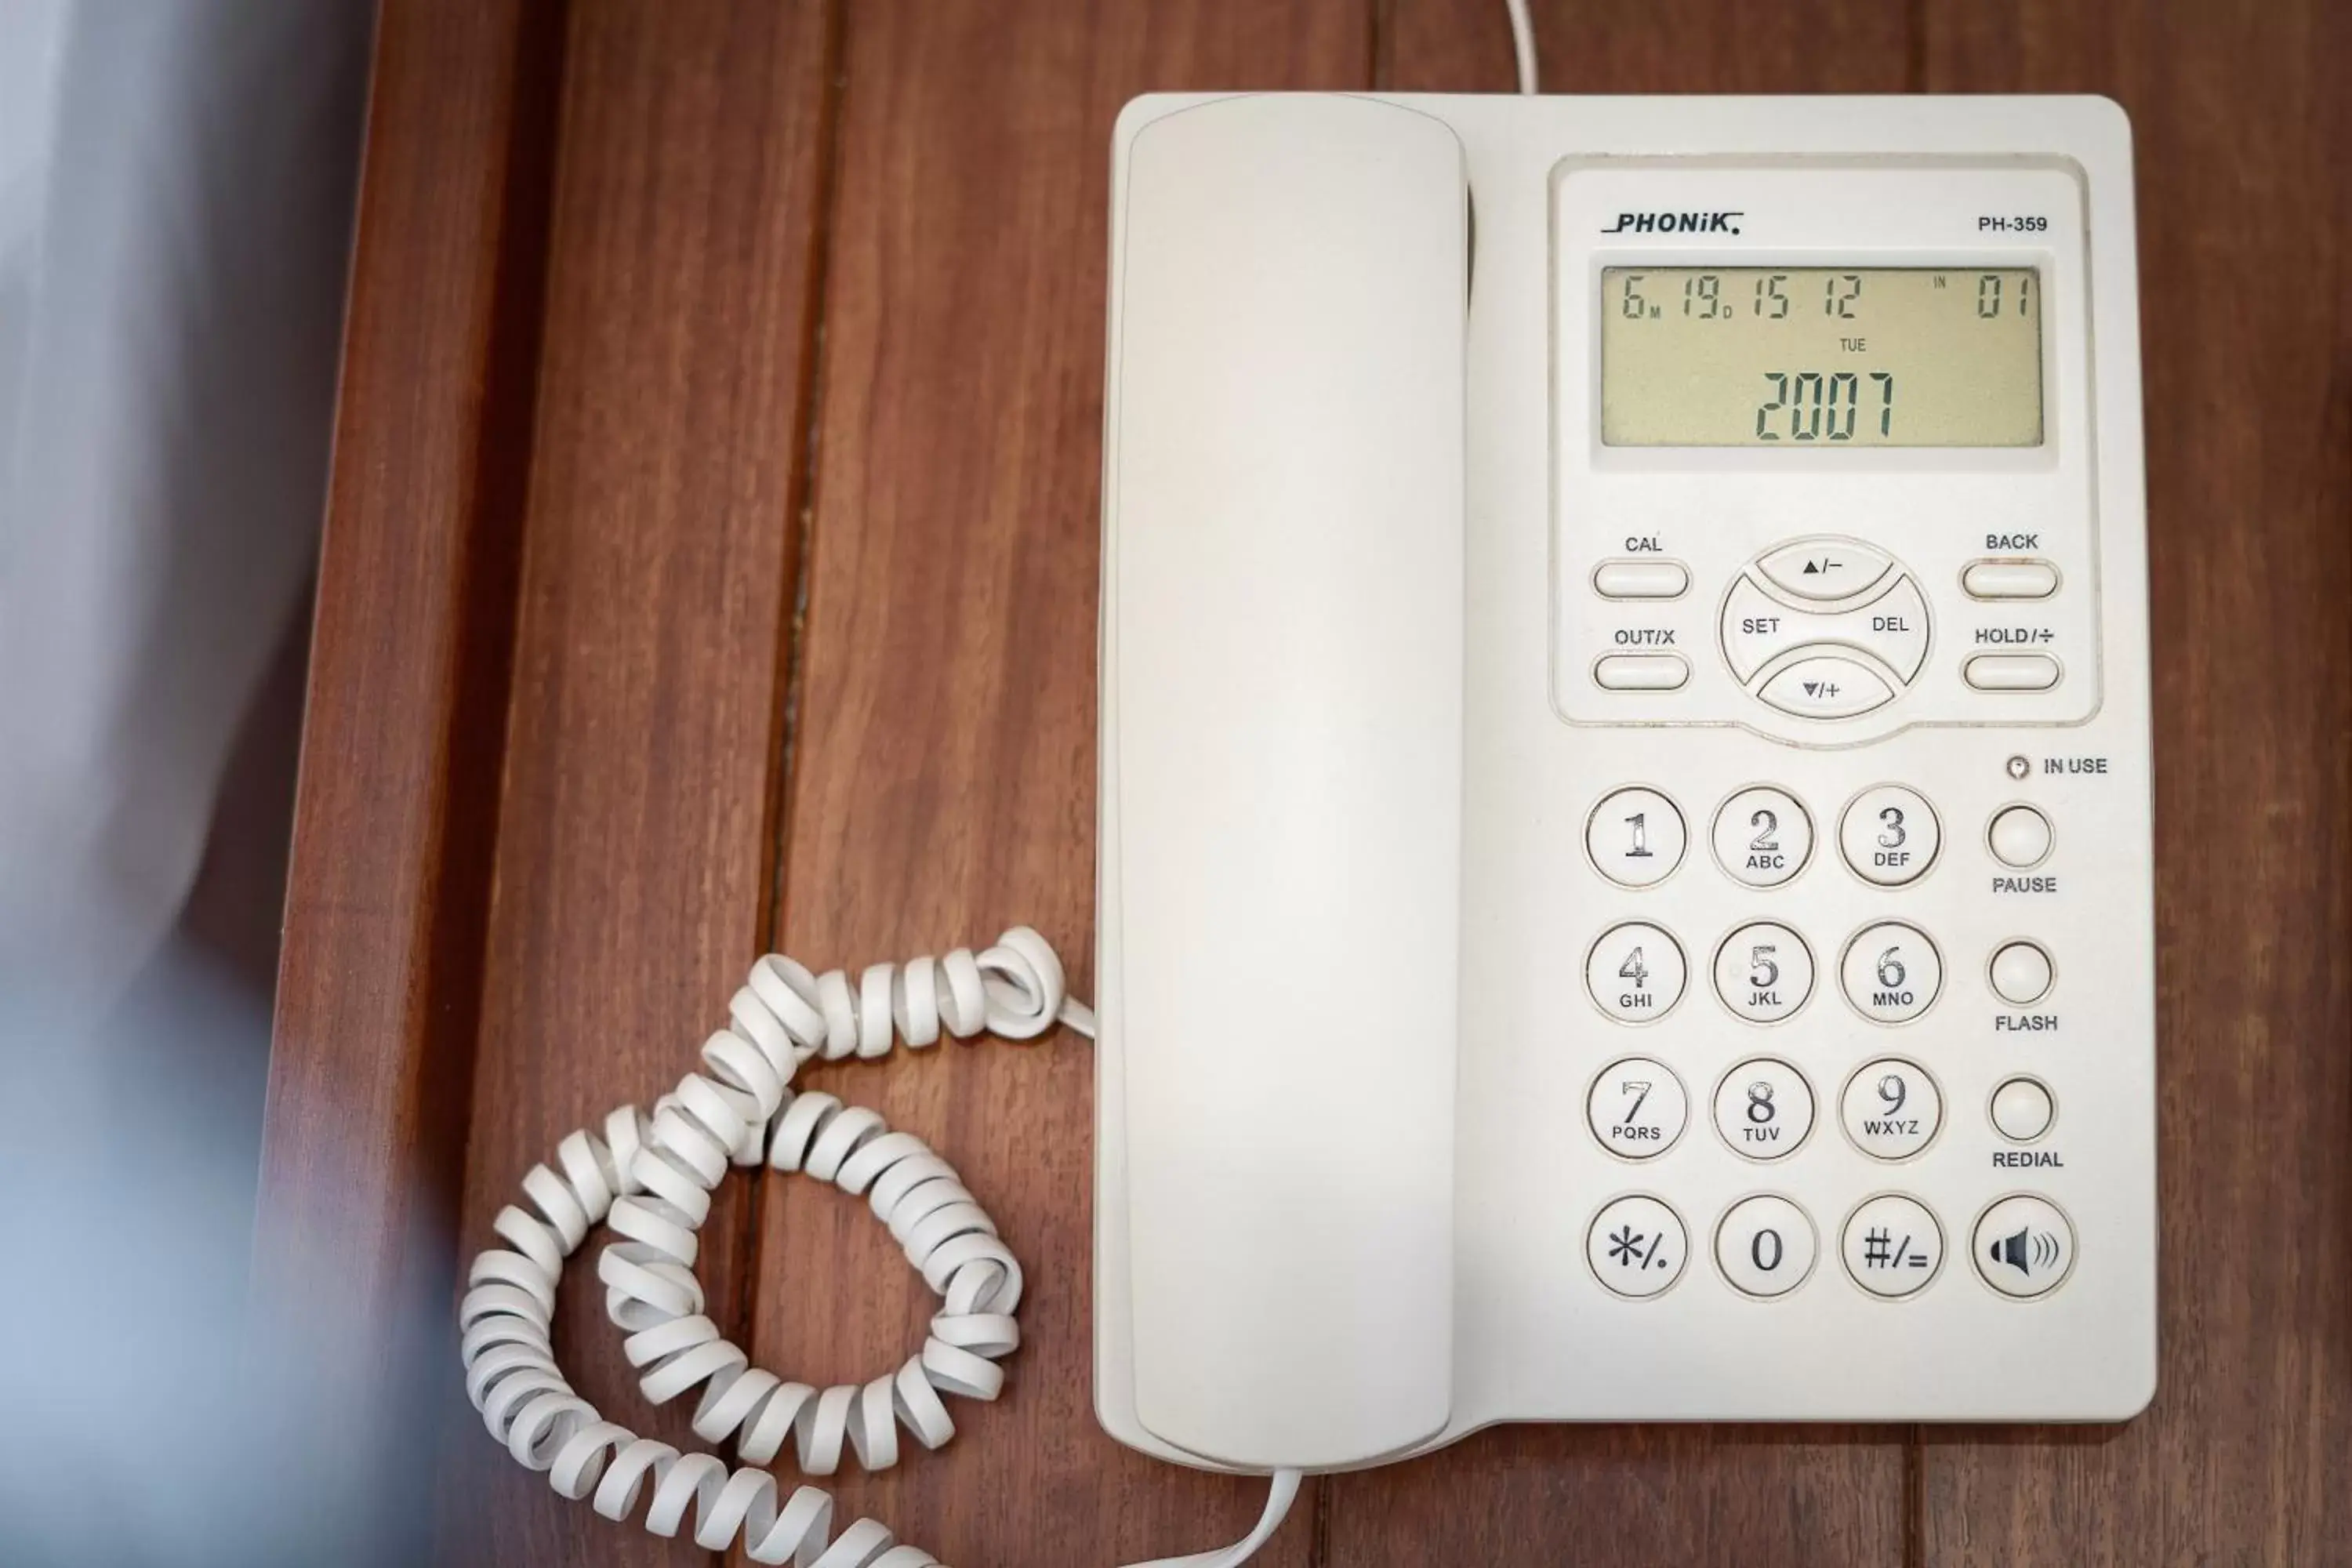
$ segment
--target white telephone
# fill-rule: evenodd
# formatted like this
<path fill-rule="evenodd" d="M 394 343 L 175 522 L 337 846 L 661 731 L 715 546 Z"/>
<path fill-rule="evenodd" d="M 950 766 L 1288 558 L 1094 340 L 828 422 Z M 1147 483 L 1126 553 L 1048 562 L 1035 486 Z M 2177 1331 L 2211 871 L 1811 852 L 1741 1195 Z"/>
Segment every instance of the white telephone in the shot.
<path fill-rule="evenodd" d="M 2127 124 L 2097 99 L 1550 99 L 1155 97 L 1130 105 L 1117 131 L 1103 572 L 1097 1303 L 1097 1410 L 1120 1440 L 1173 1461 L 1246 1470 L 1357 1468 L 1429 1449 L 1497 1420 L 2071 1420 L 2127 1417 L 2155 1386 L 2156 1224 L 2149 731 L 2134 240 Z"/>
<path fill-rule="evenodd" d="M 1190 1568 L 1234 1568 L 1276 1527 L 1304 1472 L 1381 1464 L 1504 1420 L 2069 1420 L 2125 1418 L 2153 1395 L 2156 1255 L 2149 707 L 2130 142 L 2115 106 L 2090 99 L 1574 99 L 1244 95 L 1140 99 L 1117 127 L 1104 504 L 1095 1319 L 1097 1413 L 1118 1440 L 1178 1463 L 1275 1476 L 1258 1529 Z M 955 1433 L 948 1401 L 997 1396 L 1025 1282 L 1013 1251 L 944 1158 L 872 1112 L 794 1086 L 799 1066 L 964 1037 L 1097 1028 L 1038 934 L 1016 928 L 987 950 L 824 973 L 763 957 L 675 1090 L 564 1139 L 473 1265 L 460 1316 L 468 1394 L 513 1457 L 608 1517 L 802 1568 L 921 1568 L 936 1559 L 768 1468 L 885 1468 Z M 696 1237 L 730 1166 L 812 1173 L 870 1202 L 941 1303 L 920 1347 L 866 1383 L 821 1389 L 754 1366 L 704 1311 Z M 695 1432 L 743 1463 L 641 1436 L 599 1415 L 558 1369 L 551 1325 L 565 1260 L 601 1221 L 615 1233 L 596 1269 L 647 1399 L 696 1395 Z"/>

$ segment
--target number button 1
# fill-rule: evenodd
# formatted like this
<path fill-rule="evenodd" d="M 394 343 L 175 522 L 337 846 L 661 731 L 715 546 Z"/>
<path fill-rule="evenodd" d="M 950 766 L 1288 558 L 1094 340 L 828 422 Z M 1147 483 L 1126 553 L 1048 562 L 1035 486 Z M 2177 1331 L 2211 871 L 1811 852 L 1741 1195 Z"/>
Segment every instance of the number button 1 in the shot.
<path fill-rule="evenodd" d="M 1610 880 L 1626 888 L 1647 888 L 1665 879 L 1681 862 L 1686 845 L 1686 827 L 1679 809 L 1663 793 L 1633 785 L 1610 793 L 1593 810 L 1586 824 L 1586 847 L 1594 866 Z"/>
<path fill-rule="evenodd" d="M 1738 1201 L 1723 1217 L 1715 1236 L 1715 1254 L 1718 1268 L 1733 1288 L 1752 1298 L 1769 1300 L 1788 1294 L 1807 1279 L 1817 1258 L 1818 1239 L 1814 1226 L 1803 1209 L 1788 1198 L 1775 1194 L 1759 1194 Z"/>

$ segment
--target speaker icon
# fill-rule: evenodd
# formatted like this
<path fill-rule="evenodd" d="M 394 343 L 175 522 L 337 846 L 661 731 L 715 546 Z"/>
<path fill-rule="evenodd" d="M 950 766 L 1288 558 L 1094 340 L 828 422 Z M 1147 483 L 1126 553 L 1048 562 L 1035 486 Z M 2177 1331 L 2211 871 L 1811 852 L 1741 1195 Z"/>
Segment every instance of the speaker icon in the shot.
<path fill-rule="evenodd" d="M 2045 1271 L 2056 1266 L 2063 1257 L 2064 1245 L 2056 1235 L 2048 1231 L 2034 1231 L 2028 1227 L 1992 1241 L 1988 1250 L 1991 1262 L 2011 1266 L 2029 1277 L 2038 1271 Z"/>

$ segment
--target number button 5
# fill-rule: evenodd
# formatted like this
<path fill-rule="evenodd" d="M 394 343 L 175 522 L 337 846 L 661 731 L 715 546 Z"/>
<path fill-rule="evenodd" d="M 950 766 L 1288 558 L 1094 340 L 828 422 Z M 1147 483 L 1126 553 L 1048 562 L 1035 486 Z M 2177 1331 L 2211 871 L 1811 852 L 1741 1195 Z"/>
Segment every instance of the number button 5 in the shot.
<path fill-rule="evenodd" d="M 1776 1023 L 1791 1016 L 1805 1005 L 1814 983 L 1814 963 L 1809 948 L 1794 930 L 1775 922 L 1759 921 L 1741 927 L 1727 937 L 1715 956 L 1713 978 L 1724 1005 L 1742 1019 L 1759 1024 Z"/>

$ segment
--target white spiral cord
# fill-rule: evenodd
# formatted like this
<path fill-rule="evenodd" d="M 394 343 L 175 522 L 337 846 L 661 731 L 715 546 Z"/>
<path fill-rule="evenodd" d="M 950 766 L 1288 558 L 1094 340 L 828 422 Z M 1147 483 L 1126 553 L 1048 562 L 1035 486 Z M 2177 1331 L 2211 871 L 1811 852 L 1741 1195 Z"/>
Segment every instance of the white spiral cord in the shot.
<path fill-rule="evenodd" d="M 1016 926 L 989 949 L 818 975 L 780 954 L 761 957 L 730 1003 L 731 1025 L 704 1042 L 702 1065 L 646 1114 L 625 1106 L 605 1117 L 602 1135 L 575 1130 L 521 1184 L 530 1207 L 504 1206 L 492 1227 L 508 1245 L 475 1258 L 458 1314 L 467 1394 L 494 1437 L 562 1495 L 624 1521 L 644 1502 L 645 1528 L 668 1538 L 688 1527 L 697 1546 L 801 1568 L 939 1568 L 938 1560 L 865 1518 L 835 1534 L 831 1495 L 803 1485 L 783 1500 L 768 1468 L 790 1441 L 802 1473 L 832 1475 L 845 1456 L 874 1471 L 898 1463 L 902 1426 L 926 1449 L 941 1447 L 956 1430 L 943 1395 L 992 1401 L 1003 1386 L 1001 1360 L 1017 1347 L 1022 1268 L 950 1166 L 912 1134 L 890 1131 L 877 1112 L 789 1087 L 803 1061 L 887 1056 L 897 1040 L 919 1050 L 946 1035 L 1032 1040 L 1060 1023 L 1092 1037 L 1092 1012 L 1067 995 L 1058 957 L 1036 931 Z M 710 1321 L 694 1266 L 710 1194 L 733 1165 L 811 1173 L 867 1201 L 942 1303 L 919 1352 L 871 1382 L 818 1390 L 758 1368 Z M 643 1394 L 656 1405 L 699 1389 L 692 1430 L 714 1446 L 733 1439 L 740 1468 L 708 1453 L 688 1453 L 606 1420 L 571 1386 L 554 1361 L 551 1328 L 563 1263 L 600 1221 L 619 1237 L 600 1254 L 597 1272 Z M 1171 1562 L 1196 1568 L 1236 1568 L 1273 1532 L 1297 1490 L 1297 1472 L 1280 1471 L 1260 1526 L 1234 1548 Z"/>

